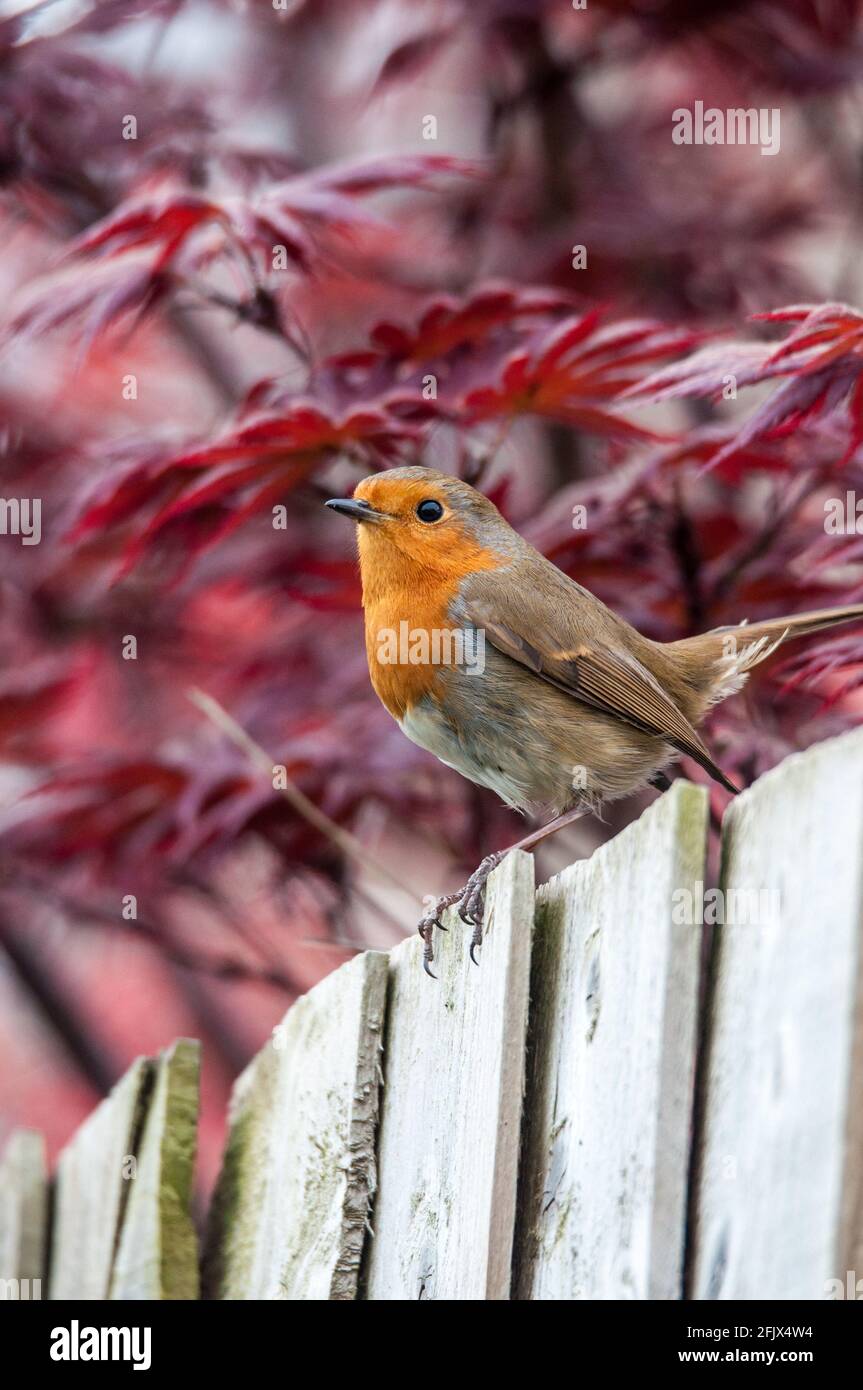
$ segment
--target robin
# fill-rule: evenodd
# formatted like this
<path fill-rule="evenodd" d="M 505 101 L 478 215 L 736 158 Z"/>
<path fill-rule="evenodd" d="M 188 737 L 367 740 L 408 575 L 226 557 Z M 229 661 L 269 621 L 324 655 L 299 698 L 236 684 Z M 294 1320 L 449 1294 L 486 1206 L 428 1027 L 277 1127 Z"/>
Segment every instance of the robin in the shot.
<path fill-rule="evenodd" d="M 331 499 L 325 505 L 357 523 L 368 663 L 373 688 L 407 737 L 474 782 L 494 790 L 511 808 L 552 817 L 509 849 L 528 849 L 584 814 L 647 785 L 663 791 L 671 784 L 664 770 L 681 753 L 693 759 L 731 794 L 738 790 L 715 763 L 696 729 L 710 707 L 741 688 L 750 671 L 785 641 L 863 616 L 863 604 L 725 627 L 666 644 L 648 639 L 539 553 L 512 528 L 488 499 L 462 480 L 422 467 L 403 467 L 370 476 L 357 485 L 352 499 Z M 425 970 L 431 975 L 434 929 L 444 908 L 456 903 L 462 919 L 474 928 L 469 953 L 473 962 L 482 939 L 485 882 L 507 850 L 487 856 L 459 892 L 442 897 L 420 921 Z"/>

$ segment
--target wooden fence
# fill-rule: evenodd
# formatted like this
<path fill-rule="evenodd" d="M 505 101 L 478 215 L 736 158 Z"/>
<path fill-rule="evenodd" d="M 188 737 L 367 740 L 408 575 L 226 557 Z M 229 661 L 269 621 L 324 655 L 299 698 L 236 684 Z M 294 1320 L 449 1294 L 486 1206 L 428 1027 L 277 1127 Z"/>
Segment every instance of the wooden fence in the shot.
<path fill-rule="evenodd" d="M 863 1259 L 863 730 L 792 757 L 734 802 L 725 818 L 719 892 L 705 890 L 706 794 L 680 782 L 608 844 L 534 893 L 532 858 L 514 854 L 493 876 L 480 969 L 467 965 L 464 929 L 456 920 L 436 944 L 438 984 L 423 976 L 418 939 L 353 959 L 297 1002 L 235 1086 L 225 1160 L 200 1254 L 189 1212 L 195 1153 L 198 1044 L 183 1039 L 158 1058 L 138 1060 L 67 1145 L 49 1186 L 39 1136 L 13 1135 L 0 1166 L 0 1270 L 8 1296 L 65 1298 L 370 1299 L 817 1299 L 838 1295 Z"/>

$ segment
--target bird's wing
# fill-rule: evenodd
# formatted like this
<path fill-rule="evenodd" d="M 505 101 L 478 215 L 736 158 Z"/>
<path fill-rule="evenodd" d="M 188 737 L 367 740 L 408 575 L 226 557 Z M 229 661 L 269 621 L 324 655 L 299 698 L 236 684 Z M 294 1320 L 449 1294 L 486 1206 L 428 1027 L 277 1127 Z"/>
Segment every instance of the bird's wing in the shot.
<path fill-rule="evenodd" d="M 712 759 L 706 747 L 689 721 L 647 668 L 628 652 L 615 650 L 605 644 L 586 639 L 569 649 L 552 634 L 534 631 L 529 639 L 498 618 L 487 601 L 476 595 L 464 595 L 464 614 L 468 621 L 484 631 L 487 639 L 496 649 L 576 699 L 639 729 L 658 736 L 700 764 L 718 782 L 733 794 L 738 791 Z"/>

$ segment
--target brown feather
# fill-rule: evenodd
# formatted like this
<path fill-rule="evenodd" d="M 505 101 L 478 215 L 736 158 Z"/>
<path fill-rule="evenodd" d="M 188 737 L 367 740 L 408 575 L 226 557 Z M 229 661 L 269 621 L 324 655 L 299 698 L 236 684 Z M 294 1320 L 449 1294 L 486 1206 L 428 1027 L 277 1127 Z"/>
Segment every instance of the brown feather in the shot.
<path fill-rule="evenodd" d="M 544 650 L 491 615 L 488 605 L 477 599 L 465 599 L 465 617 L 486 633 L 487 638 L 499 651 L 526 666 L 538 676 L 582 702 L 646 732 L 654 734 L 696 761 L 728 790 L 734 793 L 738 790 L 715 763 L 693 727 L 658 683 L 653 675 L 630 654 L 583 642 L 575 651 Z"/>

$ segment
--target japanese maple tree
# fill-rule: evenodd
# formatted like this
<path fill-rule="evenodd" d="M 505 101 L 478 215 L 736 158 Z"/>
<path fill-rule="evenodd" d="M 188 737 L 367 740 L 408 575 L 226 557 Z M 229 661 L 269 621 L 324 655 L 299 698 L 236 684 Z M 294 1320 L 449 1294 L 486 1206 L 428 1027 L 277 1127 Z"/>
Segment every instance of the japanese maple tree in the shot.
<path fill-rule="evenodd" d="M 395 825 L 447 856 L 454 876 L 517 829 L 510 814 L 405 741 L 370 692 L 361 637 L 358 580 L 347 537 L 320 505 L 370 472 L 410 461 L 446 468 L 481 486 L 534 544 L 649 635 L 667 641 L 704 627 L 861 599 L 863 548 L 853 500 L 863 481 L 863 292 L 859 282 L 861 125 L 852 88 L 863 62 L 859 4 L 846 0 L 745 0 L 725 5 L 594 0 L 584 9 L 538 0 L 337 0 L 245 3 L 110 0 L 61 12 L 39 2 L 0 19 L 0 196 L 5 284 L 0 362 L 3 498 L 40 499 L 40 544 L 0 535 L 0 740 L 4 764 L 2 936 L 26 975 L 28 943 L 8 925 L 35 904 L 84 931 L 118 922 L 123 899 L 139 905 L 127 925 L 182 973 L 268 989 L 268 1017 L 364 939 L 362 849 L 371 862 Z M 718 709 L 706 734 L 728 774 L 747 783 L 790 751 L 854 722 L 863 678 L 863 630 L 812 640 L 756 672 L 745 694 Z M 781 112 L 782 147 L 769 159 L 756 147 L 673 144 L 672 112 L 694 103 Z M 51 1007 L 65 997 L 67 1041 L 95 1085 L 118 1068 L 93 1062 L 59 978 Z M 413 923 L 406 895 L 387 903 L 392 935 Z M 240 1023 L 229 1070 L 249 1053 L 257 1028 Z M 251 852 L 262 855 L 257 898 L 242 897 Z M 225 985 L 218 997 L 223 1020 L 235 1007 Z"/>

